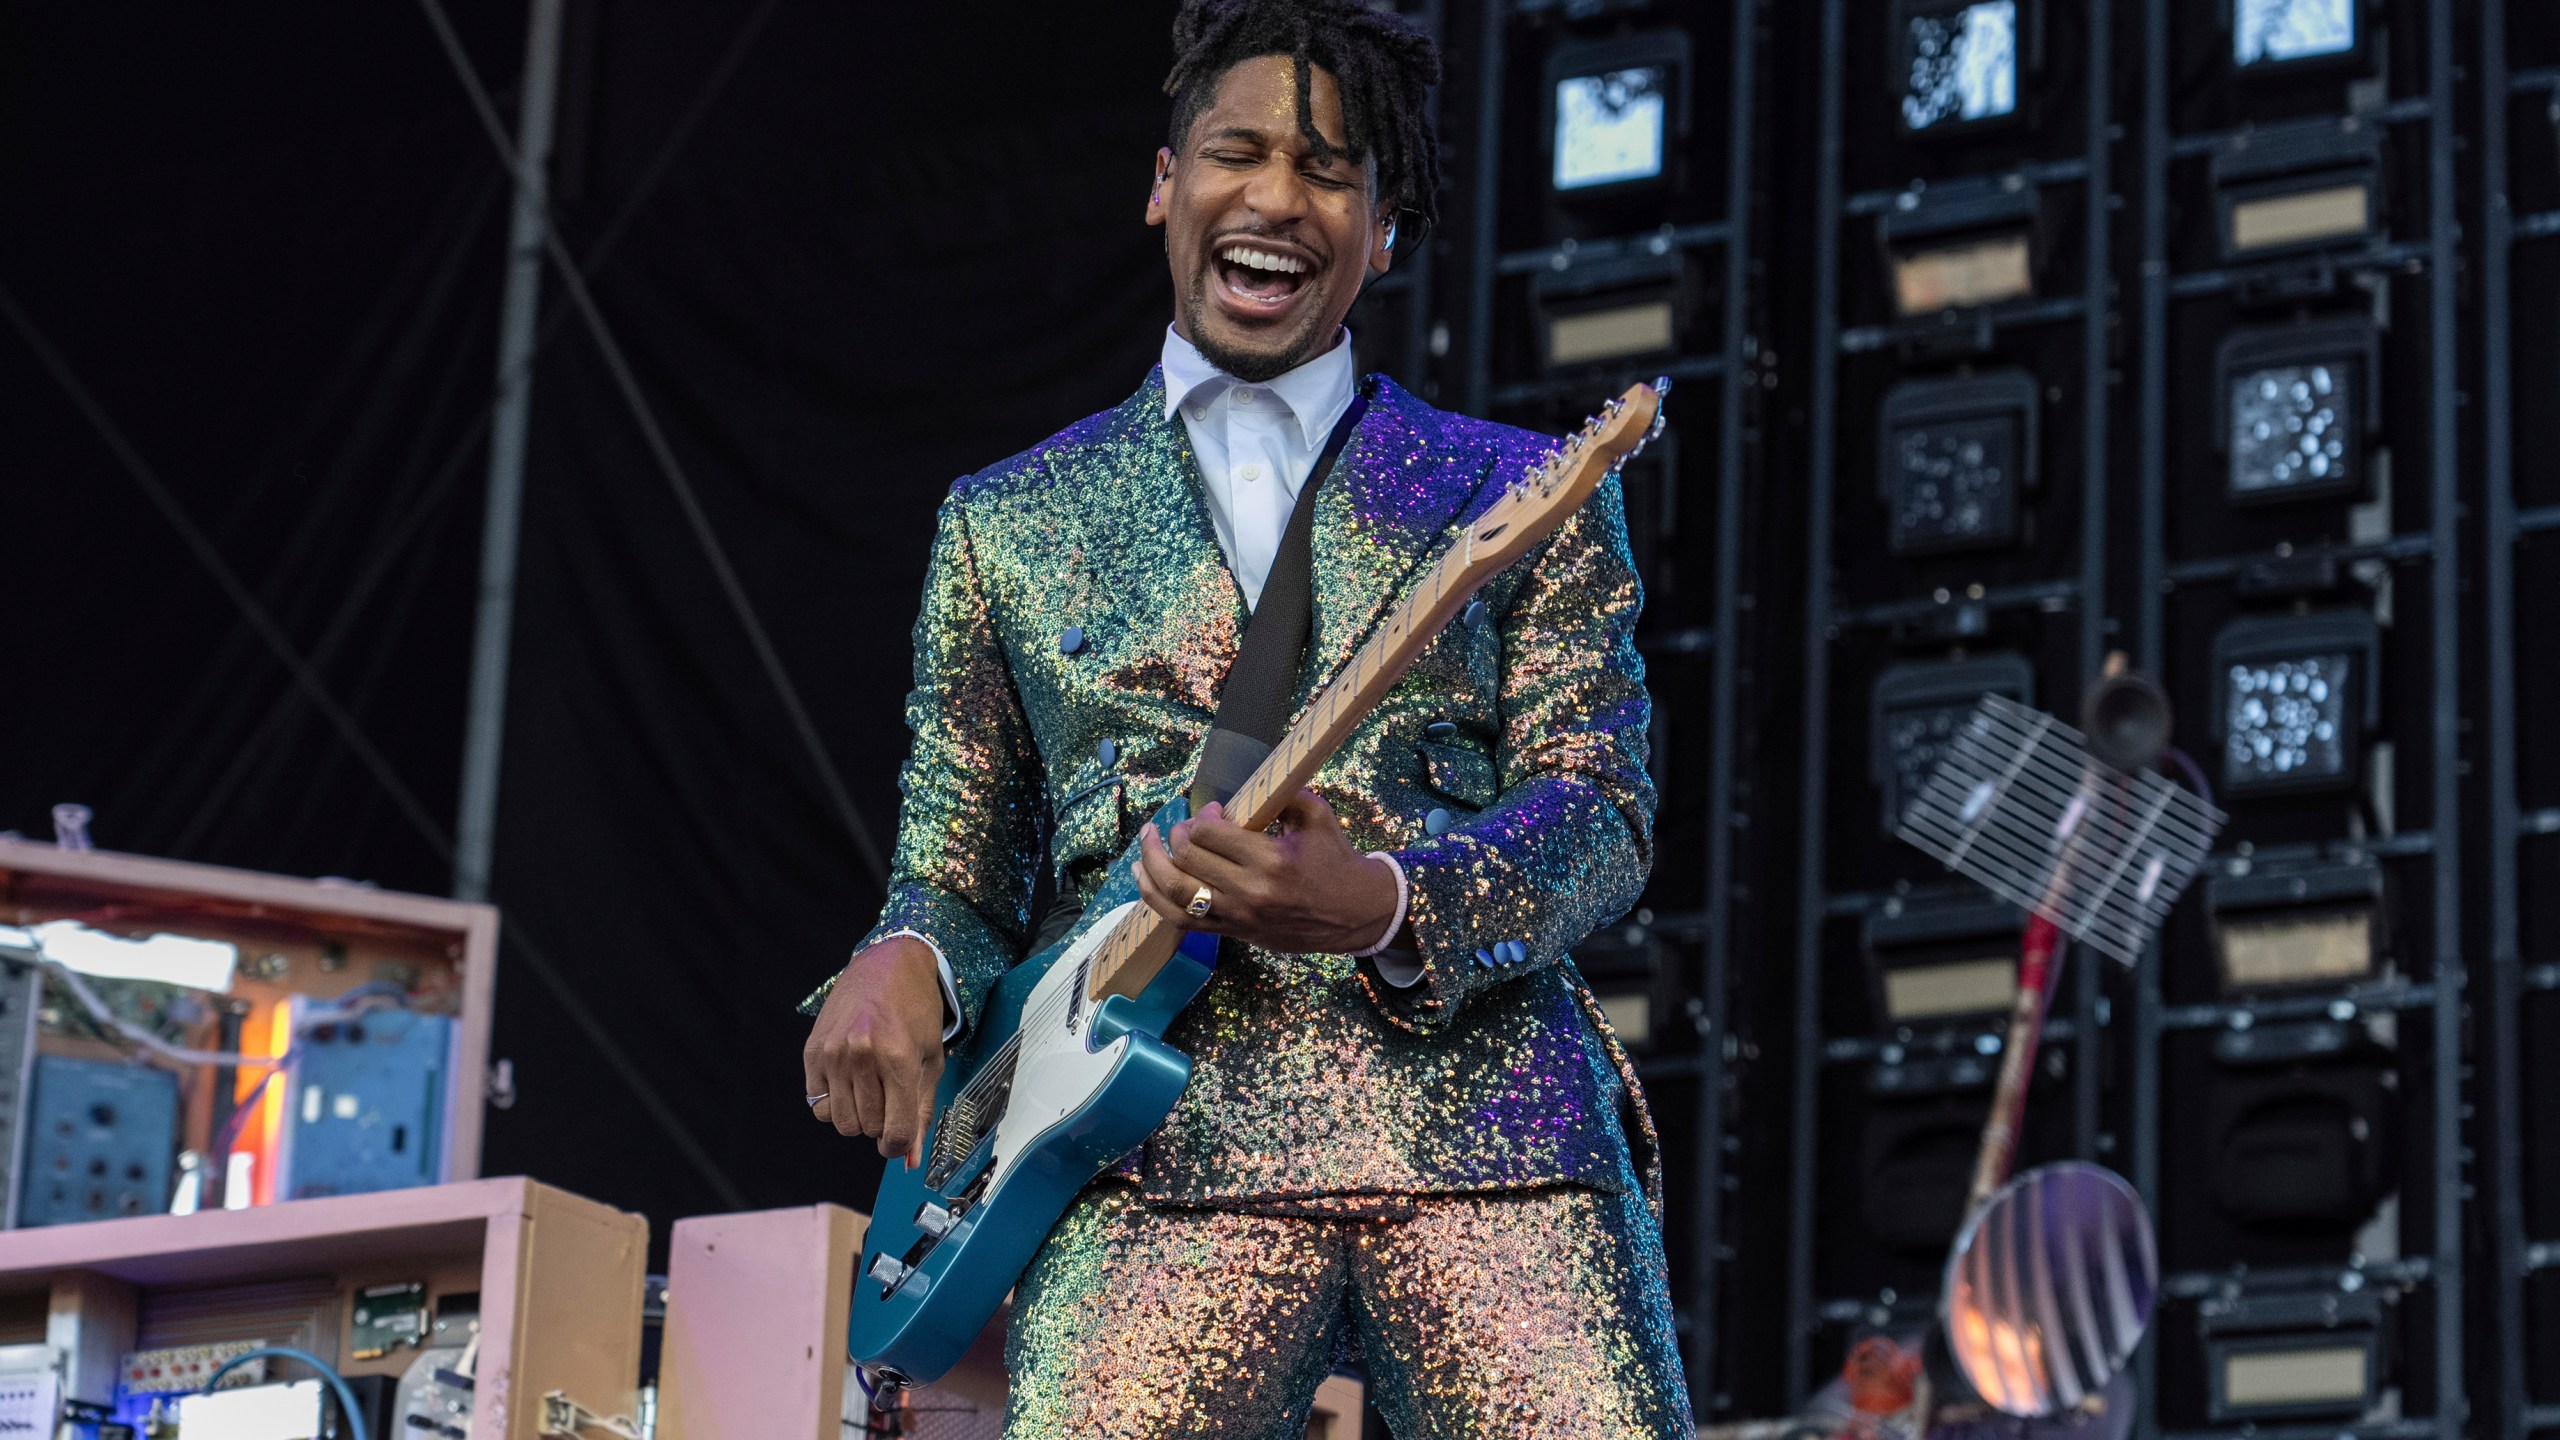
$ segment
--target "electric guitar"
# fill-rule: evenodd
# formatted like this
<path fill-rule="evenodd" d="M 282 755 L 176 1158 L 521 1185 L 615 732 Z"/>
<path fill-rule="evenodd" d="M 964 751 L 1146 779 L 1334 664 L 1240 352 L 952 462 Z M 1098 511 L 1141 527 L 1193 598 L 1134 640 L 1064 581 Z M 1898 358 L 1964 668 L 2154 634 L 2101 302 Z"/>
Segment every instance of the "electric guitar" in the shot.
<path fill-rule="evenodd" d="M 1007 972 L 992 989 L 969 1036 L 947 1059 L 921 1169 L 891 1159 L 871 1213 L 851 1313 L 849 1353 L 887 1383 L 926 1384 L 946 1373 L 981 1332 L 1079 1190 L 1158 1129 L 1189 1080 L 1190 1060 L 1161 1040 L 1167 1026 L 1210 978 L 1218 937 L 1181 931 L 1141 903 L 1132 873 L 1140 852 L 1134 839 L 1115 859 L 1097 895 L 1065 937 Z M 1661 429 L 1662 381 L 1633 387 L 1523 475 L 1454 541 L 1227 803 L 1238 825 L 1261 830 L 1346 738 L 1480 586 L 1558 528 L 1602 482 Z M 1189 812 L 1178 797 L 1147 822 L 1165 834 Z"/>

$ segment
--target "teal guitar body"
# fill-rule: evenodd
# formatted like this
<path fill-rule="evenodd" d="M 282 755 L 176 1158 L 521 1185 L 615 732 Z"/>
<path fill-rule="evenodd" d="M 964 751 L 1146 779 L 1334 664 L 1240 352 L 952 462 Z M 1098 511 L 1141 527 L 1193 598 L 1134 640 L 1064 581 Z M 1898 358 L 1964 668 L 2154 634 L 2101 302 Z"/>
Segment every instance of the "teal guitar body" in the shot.
<path fill-rule="evenodd" d="M 890 1160 L 875 1204 L 858 1266 L 849 1335 L 851 1357 L 885 1379 L 922 1385 L 944 1374 L 974 1343 L 1077 1192 L 1157 1130 L 1188 1083 L 1191 1061 L 1162 1041 L 1164 1030 L 1209 979 L 1217 937 L 1192 933 L 1137 996 L 1113 995 L 1095 1003 L 1086 994 L 1090 961 L 1124 913 L 1141 902 L 1131 872 L 1139 853 L 1135 841 L 1118 856 L 1085 914 L 1063 939 L 1012 969 L 994 986 L 974 1027 L 947 1059 L 922 1169 Z M 1162 833 L 1187 816 L 1187 805 L 1177 799 L 1149 820 Z"/>

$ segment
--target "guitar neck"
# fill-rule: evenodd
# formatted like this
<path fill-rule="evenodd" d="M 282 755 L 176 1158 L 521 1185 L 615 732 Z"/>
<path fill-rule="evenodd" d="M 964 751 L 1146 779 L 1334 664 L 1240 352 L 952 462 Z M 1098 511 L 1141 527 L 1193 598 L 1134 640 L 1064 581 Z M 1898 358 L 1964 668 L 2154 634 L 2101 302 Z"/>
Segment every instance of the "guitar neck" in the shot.
<path fill-rule="evenodd" d="M 1228 818 L 1249 831 L 1263 831 L 1275 823 L 1286 804 L 1340 746 L 1400 678 L 1466 598 L 1467 543 L 1448 550 L 1318 697 L 1227 803 Z M 1095 1001 L 1113 994 L 1135 996 L 1149 985 L 1180 943 L 1181 930 L 1143 906 L 1127 915 L 1095 958 L 1088 992 Z"/>

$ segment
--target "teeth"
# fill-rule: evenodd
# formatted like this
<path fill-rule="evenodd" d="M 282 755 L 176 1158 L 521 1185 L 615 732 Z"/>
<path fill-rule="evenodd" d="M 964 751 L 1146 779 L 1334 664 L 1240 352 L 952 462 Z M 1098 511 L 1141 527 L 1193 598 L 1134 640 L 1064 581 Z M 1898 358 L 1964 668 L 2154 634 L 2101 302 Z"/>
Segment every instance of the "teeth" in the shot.
<path fill-rule="evenodd" d="M 1240 245 L 1231 245 L 1220 252 L 1220 258 L 1231 263 L 1259 270 L 1293 274 L 1304 273 L 1308 268 L 1303 261 Z"/>

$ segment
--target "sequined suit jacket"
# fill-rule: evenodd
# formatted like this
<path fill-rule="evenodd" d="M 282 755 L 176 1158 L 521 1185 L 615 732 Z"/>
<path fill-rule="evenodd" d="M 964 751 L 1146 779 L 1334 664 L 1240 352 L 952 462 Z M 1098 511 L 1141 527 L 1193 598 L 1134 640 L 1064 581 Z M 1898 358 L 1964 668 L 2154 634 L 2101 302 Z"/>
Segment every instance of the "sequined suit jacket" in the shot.
<path fill-rule="evenodd" d="M 1654 793 L 1646 771 L 1649 702 L 1632 634 L 1640 602 L 1614 479 L 1552 538 L 1490 584 L 1465 619 L 1450 626 L 1313 782 L 1360 848 L 1395 851 L 1408 876 L 1423 979 L 1399 989 L 1363 960 L 1267 953 L 1230 942 L 1211 982 L 1165 1037 L 1196 1062 L 1185 1096 L 1142 1154 L 1125 1166 L 1157 1201 L 1255 1208 L 1572 1183 L 1619 1191 L 1650 1181 L 1652 1141 L 1632 1073 L 1566 952 L 1633 904 L 1649 870 Z M 964 1018 L 1026 949 L 1033 877 L 1044 856 L 1062 887 L 1087 890 L 1141 822 L 1184 788 L 1249 616 L 1215 539 L 1185 430 L 1166 416 L 1160 370 L 1132 398 L 954 486 L 941 511 L 920 615 L 892 890 L 875 936 L 907 928 L 934 939 L 951 965 Z M 1300 704 L 1347 659 L 1455 532 L 1545 451 L 1539 436 L 1439 411 L 1375 376 L 1371 405 L 1318 496 L 1313 536 L 1314 626 Z"/>

